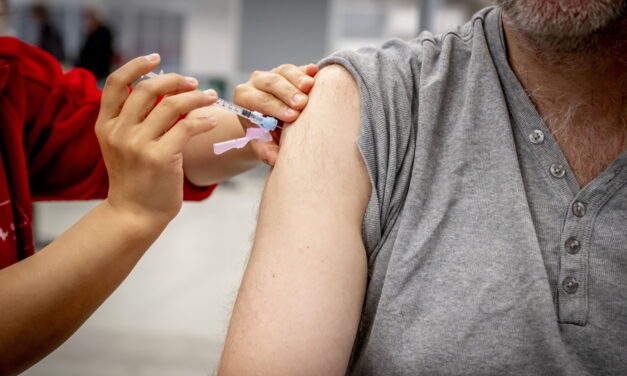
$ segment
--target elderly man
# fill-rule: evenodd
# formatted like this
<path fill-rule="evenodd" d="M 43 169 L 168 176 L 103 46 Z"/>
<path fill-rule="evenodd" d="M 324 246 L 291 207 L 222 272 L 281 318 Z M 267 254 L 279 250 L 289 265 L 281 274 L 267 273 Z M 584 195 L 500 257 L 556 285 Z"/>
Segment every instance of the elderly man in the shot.
<path fill-rule="evenodd" d="M 574 1 L 570 0 L 498 0 L 498 6 L 480 11 L 467 25 L 442 35 L 423 34 L 412 42 L 392 41 L 380 47 L 336 54 L 325 60 L 307 107 L 294 126 L 284 132 L 281 150 L 264 194 L 254 246 L 231 321 L 221 365 L 221 374 L 323 375 L 510 374 L 586 375 L 591 374 L 627 374 L 627 156 L 625 152 L 627 108 L 627 3 L 623 0 Z"/>

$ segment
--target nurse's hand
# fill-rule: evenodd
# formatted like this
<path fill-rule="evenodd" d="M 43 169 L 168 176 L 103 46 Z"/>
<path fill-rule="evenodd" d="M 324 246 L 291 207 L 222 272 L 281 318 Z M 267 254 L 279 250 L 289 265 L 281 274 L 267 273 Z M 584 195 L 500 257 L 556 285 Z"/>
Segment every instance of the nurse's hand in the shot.
<path fill-rule="evenodd" d="M 134 59 L 109 76 L 104 87 L 100 112 L 96 125 L 96 131 L 109 176 L 109 192 L 107 201 L 114 208 L 132 216 L 138 216 L 152 225 L 165 226 L 179 212 L 183 197 L 183 166 L 182 149 L 191 137 L 210 130 L 217 126 L 217 118 L 198 118 L 178 120 L 184 115 L 195 109 L 213 104 L 218 97 L 214 91 L 203 92 L 195 90 L 199 84 L 195 79 L 175 74 L 167 74 L 141 81 L 129 94 L 129 87 L 143 75 L 155 70 L 161 60 L 158 54 Z"/>
<path fill-rule="evenodd" d="M 265 115 L 272 116 L 286 124 L 293 123 L 299 116 L 302 110 L 306 107 L 309 93 L 314 85 L 315 77 L 319 70 L 317 66 L 313 64 L 298 67 L 290 64 L 284 64 L 270 71 L 255 71 L 246 83 L 236 86 L 234 94 L 234 103 L 246 108 L 260 112 Z M 259 158 L 267 164 L 274 165 L 279 149 L 280 131 L 277 127 L 277 131 L 273 133 L 274 142 L 263 143 L 255 141 L 251 144 Z M 247 128 L 255 125 L 241 118 L 242 127 Z"/>

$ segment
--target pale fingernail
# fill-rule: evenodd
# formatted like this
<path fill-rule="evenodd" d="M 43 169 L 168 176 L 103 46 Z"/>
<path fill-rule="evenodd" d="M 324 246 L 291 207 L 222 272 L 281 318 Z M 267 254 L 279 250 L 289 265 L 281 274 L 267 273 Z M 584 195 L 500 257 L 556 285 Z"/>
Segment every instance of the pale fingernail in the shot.
<path fill-rule="evenodd" d="M 286 116 L 291 117 L 298 115 L 296 114 L 298 113 L 294 110 L 290 108 L 285 111 Z"/>
<path fill-rule="evenodd" d="M 305 84 L 313 80 L 313 78 L 309 77 L 304 77 L 299 80 L 299 85 L 298 83 L 299 88 L 306 86 Z"/>
<path fill-rule="evenodd" d="M 217 94 L 215 90 L 211 89 L 205 91 L 204 92 L 207 96 L 209 99 L 213 99 L 217 98 Z"/>
<path fill-rule="evenodd" d="M 295 93 L 292 98 L 293 104 L 299 104 L 306 100 L 306 96 L 300 93 Z"/>
<path fill-rule="evenodd" d="M 190 84 L 192 85 L 196 85 L 198 84 L 198 80 L 192 77 L 186 77 L 186 81 Z"/>
<path fill-rule="evenodd" d="M 153 62 L 155 62 L 159 61 L 160 57 L 161 56 L 157 53 L 153 53 L 146 56 L 145 57 L 148 61 Z"/>

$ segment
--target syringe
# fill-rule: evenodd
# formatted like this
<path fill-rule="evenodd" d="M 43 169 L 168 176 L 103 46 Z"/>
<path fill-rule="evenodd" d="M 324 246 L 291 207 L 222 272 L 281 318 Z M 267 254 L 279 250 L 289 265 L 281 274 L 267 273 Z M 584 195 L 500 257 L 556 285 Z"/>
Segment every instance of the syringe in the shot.
<path fill-rule="evenodd" d="M 272 131 L 276 129 L 278 125 L 278 121 L 276 118 L 269 116 L 265 116 L 258 112 L 249 110 L 229 102 L 223 99 L 219 98 L 214 104 L 218 106 L 226 109 L 231 111 L 240 116 L 265 129 Z M 151 72 L 143 76 L 151 78 L 158 76 L 155 72 Z M 159 74 L 163 74 L 162 70 Z"/>
<path fill-rule="evenodd" d="M 265 116 L 258 112 L 249 110 L 229 102 L 220 98 L 213 104 L 221 107 L 231 111 L 240 116 L 247 119 L 253 123 L 256 124 L 265 129 L 272 131 L 276 129 L 278 125 L 278 121 L 276 118 L 269 116 Z"/>

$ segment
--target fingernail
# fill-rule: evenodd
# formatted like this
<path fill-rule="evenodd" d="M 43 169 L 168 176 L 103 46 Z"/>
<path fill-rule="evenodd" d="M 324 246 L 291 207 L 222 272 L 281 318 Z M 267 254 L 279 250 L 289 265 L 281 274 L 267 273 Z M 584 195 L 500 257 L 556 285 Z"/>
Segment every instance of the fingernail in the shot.
<path fill-rule="evenodd" d="M 297 112 L 294 110 L 290 108 L 285 111 L 286 116 L 288 117 L 292 117 L 297 115 Z"/>
<path fill-rule="evenodd" d="M 157 53 L 153 53 L 144 57 L 151 62 L 155 62 L 159 61 L 160 57 L 161 56 Z"/>
<path fill-rule="evenodd" d="M 297 105 L 305 101 L 306 100 L 306 96 L 300 93 L 295 93 L 292 98 L 293 104 L 295 104 Z"/>
<path fill-rule="evenodd" d="M 206 117 L 208 124 L 216 126 L 218 122 L 218 119 L 214 116 L 210 116 Z"/>
<path fill-rule="evenodd" d="M 217 94 L 215 90 L 211 89 L 205 91 L 204 92 L 207 96 L 209 99 L 213 99 L 217 98 Z"/>
<path fill-rule="evenodd" d="M 187 82 L 192 85 L 198 85 L 198 80 L 192 77 L 186 77 Z"/>
<path fill-rule="evenodd" d="M 304 85 L 312 81 L 313 79 L 310 77 L 304 77 L 299 80 L 299 85 L 298 83 L 299 89 L 307 85 Z"/>

